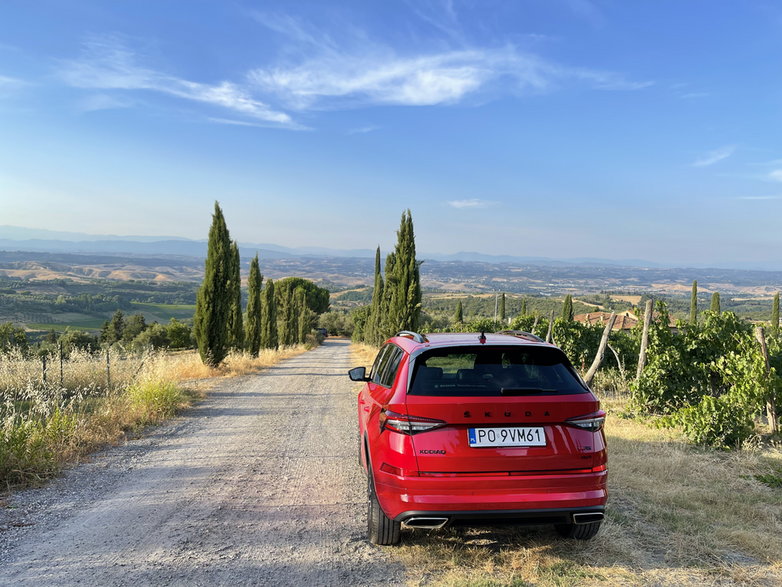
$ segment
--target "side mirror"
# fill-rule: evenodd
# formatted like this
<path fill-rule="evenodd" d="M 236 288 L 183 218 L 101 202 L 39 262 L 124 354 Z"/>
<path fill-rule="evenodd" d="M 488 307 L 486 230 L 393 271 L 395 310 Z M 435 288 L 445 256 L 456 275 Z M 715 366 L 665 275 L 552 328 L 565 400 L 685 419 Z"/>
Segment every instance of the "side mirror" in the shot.
<path fill-rule="evenodd" d="M 366 375 L 366 368 L 362 366 L 363 367 L 357 367 L 352 369 L 347 373 L 352 381 L 365 382 L 369 381 L 369 379 Z"/>

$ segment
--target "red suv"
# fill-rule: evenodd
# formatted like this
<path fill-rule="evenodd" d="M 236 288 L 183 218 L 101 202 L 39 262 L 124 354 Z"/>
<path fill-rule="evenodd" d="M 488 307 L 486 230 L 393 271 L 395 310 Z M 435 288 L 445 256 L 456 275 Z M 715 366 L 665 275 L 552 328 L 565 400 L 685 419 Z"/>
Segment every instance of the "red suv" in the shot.
<path fill-rule="evenodd" d="M 607 457 L 603 425 L 605 416 L 596 397 L 585 385 L 561 350 L 528 333 L 492 334 L 433 334 L 425 337 L 415 332 L 402 332 L 384 343 L 368 376 L 363 366 L 349 371 L 351 380 L 366 382 L 358 397 L 360 460 L 368 478 L 368 540 L 379 545 L 398 544 L 401 524 L 423 528 L 440 528 L 448 524 L 509 522 L 554 525 L 561 535 L 581 539 L 594 538 L 603 519 L 606 500 Z"/>

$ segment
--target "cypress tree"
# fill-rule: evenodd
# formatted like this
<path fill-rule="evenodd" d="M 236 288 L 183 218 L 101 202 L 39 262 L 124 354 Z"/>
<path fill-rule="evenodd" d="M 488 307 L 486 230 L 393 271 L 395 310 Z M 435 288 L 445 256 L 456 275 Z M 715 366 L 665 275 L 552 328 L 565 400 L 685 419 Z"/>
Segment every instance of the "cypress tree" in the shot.
<path fill-rule="evenodd" d="M 306 343 L 306 336 L 310 331 L 310 311 L 307 305 L 305 290 L 301 287 L 297 287 L 294 293 L 294 303 L 296 323 L 296 343 Z"/>
<path fill-rule="evenodd" d="M 384 299 L 385 305 L 383 309 L 385 318 L 384 323 L 383 335 L 392 335 L 401 330 L 414 330 L 418 329 L 421 307 L 420 264 L 416 258 L 414 231 L 411 213 L 409 209 L 402 215 L 399 230 L 397 234 L 398 239 L 394 252 L 388 255 L 386 263 L 386 282 Z"/>
<path fill-rule="evenodd" d="M 691 294 L 690 313 L 690 324 L 697 324 L 697 281 L 693 281 Z"/>
<path fill-rule="evenodd" d="M 463 308 L 461 300 L 457 301 L 457 305 L 454 317 L 454 323 L 457 324 L 462 324 L 464 320 L 463 319 Z"/>
<path fill-rule="evenodd" d="M 779 305 L 780 295 L 778 291 L 774 296 L 773 300 L 772 309 L 771 330 L 773 335 L 775 336 L 779 335 L 780 315 Z"/>
<path fill-rule="evenodd" d="M 275 293 L 275 288 L 273 280 L 269 279 L 265 287 L 262 291 L 261 300 L 261 347 L 267 349 L 278 349 L 277 311 Z"/>
<path fill-rule="evenodd" d="M 229 338 L 228 323 L 231 302 L 230 273 L 232 261 L 230 236 L 219 203 L 215 201 L 215 208 L 209 233 L 207 256 L 205 263 L 205 276 L 197 295 L 194 319 L 194 332 L 202 361 L 207 365 L 215 367 L 221 363 L 227 354 Z"/>
<path fill-rule="evenodd" d="M 565 298 L 563 304 L 562 312 L 561 316 L 563 320 L 568 321 L 573 321 L 574 317 L 573 300 L 572 295 L 568 294 Z"/>
<path fill-rule="evenodd" d="M 242 350 L 244 347 L 245 339 L 242 309 L 241 278 L 240 274 L 241 270 L 240 256 L 237 242 L 233 241 L 230 248 L 231 254 L 231 271 L 230 282 L 231 298 L 228 325 L 229 323 L 229 335 L 230 339 L 229 346 L 235 350 Z"/>
<path fill-rule="evenodd" d="M 521 309 L 520 314 L 522 317 L 527 315 L 527 299 L 523 297 L 521 304 Z"/>
<path fill-rule="evenodd" d="M 710 310 L 719 314 L 721 312 L 720 303 L 720 295 L 717 291 L 712 294 Z"/>
<path fill-rule="evenodd" d="M 263 277 L 260 271 L 259 260 L 257 252 L 255 256 L 251 261 L 248 282 L 247 327 L 247 346 L 248 350 L 253 357 L 258 357 L 261 345 L 261 318 L 262 314 L 261 303 L 261 290 Z"/>
<path fill-rule="evenodd" d="M 384 291 L 384 283 L 381 271 L 381 267 L 380 246 L 376 248 L 374 284 L 369 318 L 365 327 L 362 339 L 372 345 L 379 345 L 383 342 L 382 329 L 382 306 Z"/>
<path fill-rule="evenodd" d="M 504 292 L 500 295 L 499 306 L 499 318 L 502 323 L 505 323 L 506 317 L 506 296 Z"/>

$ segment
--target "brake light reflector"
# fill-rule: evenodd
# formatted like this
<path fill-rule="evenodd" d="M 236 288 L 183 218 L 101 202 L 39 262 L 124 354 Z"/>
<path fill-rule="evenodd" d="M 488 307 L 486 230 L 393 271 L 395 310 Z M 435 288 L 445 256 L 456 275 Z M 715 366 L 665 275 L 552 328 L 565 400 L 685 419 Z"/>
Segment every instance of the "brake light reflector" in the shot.
<path fill-rule="evenodd" d="M 389 430 L 403 434 L 411 435 L 435 429 L 446 425 L 445 421 L 409 415 L 405 415 L 383 409 L 379 417 L 381 433 L 384 430 Z"/>
<path fill-rule="evenodd" d="M 577 427 L 595 432 L 599 431 L 604 425 L 606 414 L 603 410 L 599 410 L 590 414 L 567 420 L 566 423 Z"/>

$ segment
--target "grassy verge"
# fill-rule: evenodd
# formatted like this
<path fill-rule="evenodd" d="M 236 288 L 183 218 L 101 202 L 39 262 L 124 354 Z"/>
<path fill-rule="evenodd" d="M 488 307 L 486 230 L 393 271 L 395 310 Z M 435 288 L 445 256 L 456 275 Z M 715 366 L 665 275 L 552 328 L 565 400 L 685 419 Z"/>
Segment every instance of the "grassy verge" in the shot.
<path fill-rule="evenodd" d="M 64 363 L 62 386 L 59 377 L 59 365 L 50 376 L 48 385 L 41 381 L 39 360 L 16 355 L 5 355 L 0 362 L 0 491 L 39 484 L 97 448 L 117 441 L 144 426 L 161 422 L 203 395 L 221 377 L 231 377 L 256 372 L 289 357 L 305 352 L 303 345 L 274 351 L 263 351 L 257 359 L 242 353 L 232 353 L 217 370 L 204 366 L 195 351 L 175 353 L 150 353 L 114 359 L 110 366 L 111 378 L 107 382 L 105 357 L 76 352 Z"/>

